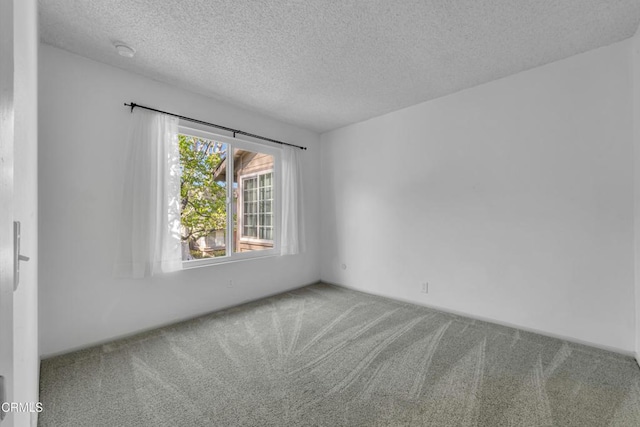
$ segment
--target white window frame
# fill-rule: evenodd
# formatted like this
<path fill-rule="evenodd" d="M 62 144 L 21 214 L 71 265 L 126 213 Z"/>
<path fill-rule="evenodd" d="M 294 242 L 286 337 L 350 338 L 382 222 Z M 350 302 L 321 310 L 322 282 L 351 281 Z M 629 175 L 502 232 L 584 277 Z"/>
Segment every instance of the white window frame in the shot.
<path fill-rule="evenodd" d="M 280 214 L 281 205 L 280 196 L 281 150 L 271 146 L 260 144 L 245 140 L 222 135 L 184 125 L 180 122 L 179 133 L 184 135 L 211 140 L 227 144 L 228 149 L 226 178 L 227 196 L 226 204 L 227 208 L 226 255 L 212 258 L 181 261 L 183 269 L 191 268 L 265 257 L 276 256 L 280 254 L 280 237 L 281 233 Z M 234 173 L 233 152 L 236 148 L 266 154 L 273 156 L 274 162 L 272 170 L 273 174 L 273 217 L 274 237 L 273 241 L 262 241 L 273 243 L 273 248 L 243 252 L 233 252 L 233 179 Z M 237 228 L 241 226 L 241 221 L 238 217 Z"/>
<path fill-rule="evenodd" d="M 243 180 L 256 177 L 259 184 L 259 176 L 272 173 L 272 214 L 276 204 L 274 189 L 275 191 L 275 173 L 273 169 L 266 169 L 263 171 L 255 172 L 238 176 L 239 186 L 239 192 L 243 194 L 244 188 Z M 274 239 L 272 240 L 248 237 L 243 237 L 242 233 L 239 234 L 239 240 L 250 243 L 267 244 L 275 242 L 276 228 L 275 218 L 272 216 L 272 224 Z M 239 204 L 238 217 L 238 229 L 243 231 L 244 223 L 243 221 L 244 217 L 244 203 Z M 259 236 L 259 225 L 257 231 Z M 259 212 L 257 214 L 259 218 Z"/>

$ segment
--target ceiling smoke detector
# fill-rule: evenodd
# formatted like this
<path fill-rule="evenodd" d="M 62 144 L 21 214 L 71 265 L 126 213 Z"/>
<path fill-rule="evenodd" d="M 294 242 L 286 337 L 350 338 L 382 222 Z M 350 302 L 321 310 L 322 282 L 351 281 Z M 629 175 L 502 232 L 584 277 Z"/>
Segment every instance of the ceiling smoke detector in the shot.
<path fill-rule="evenodd" d="M 117 50 L 118 54 L 124 57 L 131 58 L 135 55 L 135 49 L 134 49 L 128 45 L 126 43 L 117 41 L 113 43 L 116 50 Z"/>

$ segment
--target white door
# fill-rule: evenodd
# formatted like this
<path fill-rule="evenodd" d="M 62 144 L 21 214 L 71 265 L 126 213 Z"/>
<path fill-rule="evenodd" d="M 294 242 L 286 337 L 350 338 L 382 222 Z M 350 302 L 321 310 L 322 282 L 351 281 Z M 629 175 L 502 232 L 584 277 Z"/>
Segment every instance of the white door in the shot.
<path fill-rule="evenodd" d="M 0 390 L 4 395 L 3 401 L 12 401 L 13 391 L 13 265 L 13 159 L 14 133 L 14 99 L 13 95 L 14 85 L 14 66 L 13 5 L 13 0 L 1 0 L 0 5 L 0 159 L 0 374 L 3 378 L 4 385 L 0 384 L 5 391 Z M 1 427 L 13 427 L 13 415 L 9 412 L 0 424 Z"/>

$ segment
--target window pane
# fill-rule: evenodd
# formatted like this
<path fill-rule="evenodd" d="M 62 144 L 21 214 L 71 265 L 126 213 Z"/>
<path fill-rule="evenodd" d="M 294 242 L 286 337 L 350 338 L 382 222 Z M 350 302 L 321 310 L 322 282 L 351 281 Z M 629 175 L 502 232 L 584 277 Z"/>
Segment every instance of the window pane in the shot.
<path fill-rule="evenodd" d="M 273 189 L 274 181 L 273 176 L 274 160 L 273 156 L 263 153 L 240 149 L 234 149 L 233 161 L 234 178 L 233 182 L 234 194 L 233 212 L 234 222 L 234 252 L 242 252 L 269 249 L 273 248 Z"/>
<path fill-rule="evenodd" d="M 227 196 L 226 175 L 228 145 L 220 142 L 181 134 L 179 138 L 179 146 L 181 165 L 181 212 L 182 256 L 183 260 L 218 257 L 227 255 L 226 243 L 227 215 L 226 200 Z"/>

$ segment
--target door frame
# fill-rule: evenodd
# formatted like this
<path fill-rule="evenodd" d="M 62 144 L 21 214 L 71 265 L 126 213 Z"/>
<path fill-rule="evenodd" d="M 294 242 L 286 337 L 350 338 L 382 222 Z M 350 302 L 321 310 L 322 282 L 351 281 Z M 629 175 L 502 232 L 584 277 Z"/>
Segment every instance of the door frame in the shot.
<path fill-rule="evenodd" d="M 14 278 L 13 241 L 13 194 L 14 116 L 15 112 L 14 101 L 14 0 L 1 0 L 0 5 L 0 64 L 0 373 L 4 378 L 6 393 L 6 401 L 11 402 L 13 395 L 13 282 Z M 13 427 L 13 417 L 10 412 L 1 423 L 1 427 Z"/>

